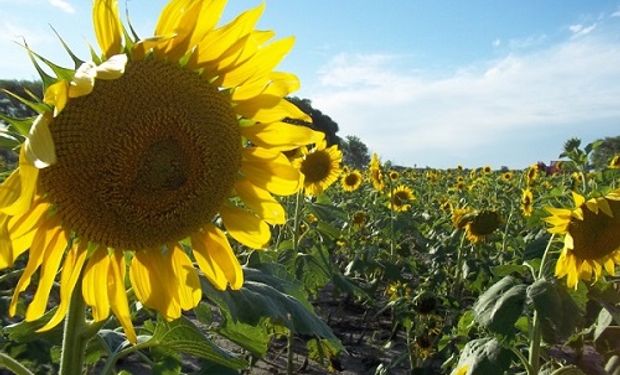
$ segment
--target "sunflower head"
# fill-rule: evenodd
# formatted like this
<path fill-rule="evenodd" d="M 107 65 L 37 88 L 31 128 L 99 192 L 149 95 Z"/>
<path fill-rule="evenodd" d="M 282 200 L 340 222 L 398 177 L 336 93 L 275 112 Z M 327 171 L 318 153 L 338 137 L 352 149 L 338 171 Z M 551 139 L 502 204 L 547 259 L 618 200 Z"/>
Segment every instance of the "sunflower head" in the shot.
<path fill-rule="evenodd" d="M 466 207 L 461 208 L 457 207 L 452 207 L 452 213 L 451 220 L 454 228 L 459 229 L 463 229 L 468 223 L 471 216 L 474 211 L 470 208 Z"/>
<path fill-rule="evenodd" d="M 476 213 L 467 219 L 467 223 L 465 227 L 467 238 L 473 243 L 478 243 L 491 234 L 501 225 L 502 221 L 500 216 L 496 211 L 490 210 L 483 210 Z"/>
<path fill-rule="evenodd" d="M 548 232 L 564 235 L 564 246 L 556 265 L 555 274 L 558 278 L 567 277 L 567 286 L 576 288 L 580 280 L 590 281 L 593 276 L 596 281 L 602 274 L 603 269 L 611 275 L 615 275 L 615 268 L 620 262 L 620 188 L 602 197 L 587 200 L 577 193 L 572 193 L 575 207 L 571 209 L 545 208 L 551 215 L 544 220 L 552 225 Z"/>
<path fill-rule="evenodd" d="M 531 166 L 527 169 L 525 179 L 526 177 L 526 183 L 529 185 L 533 184 L 536 179 L 538 178 L 539 174 L 539 166 L 536 162 L 535 164 L 529 165 Z"/>
<path fill-rule="evenodd" d="M 353 227 L 358 228 L 360 228 L 364 226 L 368 221 L 368 215 L 363 211 L 358 211 L 353 214 L 353 215 L 351 219 L 351 223 Z"/>
<path fill-rule="evenodd" d="M 512 180 L 513 178 L 513 173 L 509 171 L 505 171 L 507 172 L 502 173 L 501 178 L 504 182 L 508 182 Z"/>
<path fill-rule="evenodd" d="M 492 170 L 491 166 L 488 166 L 488 165 L 484 167 L 483 168 L 482 170 L 484 174 L 489 174 L 493 171 Z"/>
<path fill-rule="evenodd" d="M 338 179 L 341 173 L 342 152 L 338 148 L 336 144 L 326 148 L 326 142 L 322 139 L 315 147 L 305 154 L 303 158 L 297 160 L 296 164 L 300 169 L 303 176 L 304 189 L 306 194 L 310 196 L 316 196 L 320 194 Z"/>
<path fill-rule="evenodd" d="M 398 179 L 400 176 L 399 172 L 398 172 L 394 170 L 390 170 L 389 172 L 389 176 L 390 180 L 394 181 L 398 180 Z"/>
<path fill-rule="evenodd" d="M 408 186 L 400 185 L 391 192 L 389 198 L 387 205 L 390 209 L 396 212 L 404 212 L 409 210 L 411 206 L 411 202 L 416 199 L 412 191 Z"/>
<path fill-rule="evenodd" d="M 51 329 L 64 319 L 72 293 L 78 282 L 95 321 L 105 320 L 111 312 L 117 317 L 131 342 L 136 342 L 124 283 L 128 278 L 138 300 L 171 321 L 198 304 L 202 295 L 195 263 L 216 289 L 240 289 L 244 275 L 227 237 L 257 250 L 266 246 L 270 238 L 269 224 L 284 224 L 285 210 L 272 195 L 290 195 L 300 190 L 300 173 L 282 153 L 322 141 L 323 135 L 308 128 L 284 123 L 285 119 L 312 121 L 308 116 L 284 98 L 300 86 L 295 75 L 273 70 L 294 44 L 292 37 L 271 42 L 274 33 L 254 29 L 265 5 L 247 11 L 226 25 L 217 26 L 226 1 L 169 2 L 162 12 L 152 38 L 132 40 L 120 20 L 117 0 L 95 0 L 93 7 L 94 29 L 102 53 L 85 62 L 77 61 L 79 68 L 72 72 L 39 58 L 59 76 L 46 78 L 43 102 L 34 107 L 40 111 L 29 130 L 19 136 L 25 140 L 20 149 L 19 166 L 0 187 L 0 238 L 5 248 L 0 254 L 0 270 L 10 266 L 24 253 L 29 251 L 27 267 L 17 285 L 8 312 L 14 316 L 19 296 L 25 291 L 37 271 L 39 283 L 24 318 L 30 322 L 44 315 L 55 277 L 60 267 L 60 303 L 53 317 L 41 330 Z"/>
<path fill-rule="evenodd" d="M 357 190 L 361 186 L 363 178 L 361 172 L 357 170 L 353 170 L 343 174 L 341 178 L 341 183 L 342 187 L 345 191 L 350 192 Z"/>
<path fill-rule="evenodd" d="M 521 209 L 523 213 L 523 215 L 527 217 L 531 216 L 531 215 L 533 211 L 533 194 L 529 187 L 522 191 L 521 202 Z"/>
<path fill-rule="evenodd" d="M 608 167 L 612 169 L 620 169 L 620 154 L 617 154 L 613 156 L 610 161 Z"/>
<path fill-rule="evenodd" d="M 414 298 L 414 310 L 420 314 L 425 315 L 432 313 L 436 309 L 437 305 L 437 299 L 432 293 L 428 292 L 423 292 Z"/>

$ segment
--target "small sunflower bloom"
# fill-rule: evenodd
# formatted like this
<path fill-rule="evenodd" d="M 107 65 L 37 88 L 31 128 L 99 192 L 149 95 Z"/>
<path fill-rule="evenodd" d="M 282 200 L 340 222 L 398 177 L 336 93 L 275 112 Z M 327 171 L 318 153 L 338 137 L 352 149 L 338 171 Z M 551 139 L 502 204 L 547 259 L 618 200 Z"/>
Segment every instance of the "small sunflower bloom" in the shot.
<path fill-rule="evenodd" d="M 308 128 L 283 123 L 285 119 L 311 120 L 308 116 L 284 98 L 299 87 L 299 80 L 292 74 L 273 70 L 293 46 L 293 37 L 270 42 L 275 33 L 255 29 L 265 4 L 247 11 L 224 26 L 216 26 L 227 2 L 220 0 L 171 0 L 162 12 L 152 38 L 133 41 L 120 21 L 118 0 L 94 0 L 93 23 L 101 54 L 81 63 L 75 72 L 48 78 L 40 110 L 20 148 L 18 168 L 0 185 L 0 270 L 11 266 L 24 253 L 29 252 L 27 264 L 16 286 L 9 307 L 9 315 L 15 315 L 19 298 L 35 276 L 39 282 L 25 313 L 25 321 L 35 321 L 44 315 L 56 275 L 60 272 L 60 301 L 55 313 L 39 331 L 50 330 L 65 318 L 76 283 L 81 282 L 82 297 L 97 322 L 114 313 L 131 343 L 137 343 L 124 281 L 128 280 L 139 302 L 156 311 L 170 321 L 198 305 L 202 294 L 196 265 L 217 290 L 240 289 L 244 280 L 242 269 L 229 242 L 229 237 L 250 248 L 263 249 L 270 241 L 269 224 L 285 223 L 285 210 L 272 195 L 292 195 L 300 189 L 300 173 L 281 152 L 321 141 L 323 135 Z"/>
<path fill-rule="evenodd" d="M 353 214 L 353 215 L 351 219 L 351 224 L 353 227 L 358 229 L 363 227 L 368 221 L 368 215 L 363 211 L 358 211 Z"/>
<path fill-rule="evenodd" d="M 610 161 L 608 167 L 611 169 L 620 169 L 620 154 L 616 154 Z"/>
<path fill-rule="evenodd" d="M 343 189 L 348 192 L 352 192 L 356 190 L 361 186 L 363 178 L 361 172 L 357 170 L 353 170 L 343 174 L 341 178 L 341 185 Z"/>
<path fill-rule="evenodd" d="M 466 223 L 465 228 L 467 238 L 471 243 L 475 244 L 480 242 L 493 233 L 497 229 L 498 229 L 502 222 L 500 215 L 496 211 L 490 210 L 485 210 L 474 213 L 465 219 Z"/>
<path fill-rule="evenodd" d="M 295 164 L 301 171 L 305 193 L 309 196 L 317 196 L 321 193 L 337 180 L 341 173 L 341 169 L 342 153 L 336 145 L 326 147 L 326 143 L 324 139 L 317 143 L 315 147 L 308 152 L 301 158 L 297 160 Z"/>
<path fill-rule="evenodd" d="M 411 202 L 416 199 L 412 191 L 408 186 L 401 185 L 396 188 L 390 193 L 389 200 L 386 205 L 389 208 L 395 212 L 405 212 L 409 210 L 411 206 Z"/>
<path fill-rule="evenodd" d="M 501 176 L 502 181 L 506 182 L 510 182 L 513 178 L 513 173 L 509 171 L 505 171 L 507 172 L 503 172 Z"/>
<path fill-rule="evenodd" d="M 598 280 L 605 270 L 610 275 L 615 275 L 615 267 L 620 264 L 620 188 L 602 197 L 587 200 L 581 195 L 573 192 L 574 208 L 545 208 L 551 215 L 544 220 L 552 226 L 547 230 L 551 233 L 564 234 L 564 246 L 556 264 L 555 273 L 556 277 L 561 278 L 565 277 L 568 288 L 577 288 L 579 280 L 590 281 L 594 276 L 594 281 Z"/>
<path fill-rule="evenodd" d="M 521 209 L 523 213 L 524 216 L 527 217 L 531 216 L 533 212 L 533 194 L 529 187 L 522 191 L 521 202 Z"/>
<path fill-rule="evenodd" d="M 370 180 L 373 187 L 376 191 L 382 191 L 385 187 L 385 183 L 383 175 L 381 162 L 377 153 L 373 153 L 369 165 L 368 171 Z"/>
<path fill-rule="evenodd" d="M 399 172 L 398 172 L 394 170 L 390 170 L 388 175 L 389 175 L 390 180 L 394 181 L 398 180 L 400 176 Z"/>

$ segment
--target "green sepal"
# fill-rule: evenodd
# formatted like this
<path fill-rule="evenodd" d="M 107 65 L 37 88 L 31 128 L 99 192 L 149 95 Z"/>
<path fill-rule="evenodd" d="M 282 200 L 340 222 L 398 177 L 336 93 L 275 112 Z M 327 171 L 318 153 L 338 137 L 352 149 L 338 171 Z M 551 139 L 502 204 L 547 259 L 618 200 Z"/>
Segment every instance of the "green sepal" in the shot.
<path fill-rule="evenodd" d="M 44 71 L 39 64 L 35 58 L 35 54 L 29 47 L 25 40 L 23 40 L 23 45 L 20 46 L 24 47 L 27 51 L 30 59 L 38 72 L 43 84 L 43 92 L 50 86 L 56 82 L 56 79 L 55 79 Z"/>
<path fill-rule="evenodd" d="M 22 119 L 12 118 L 4 115 L 0 112 L 0 120 L 4 121 L 9 125 L 9 129 L 25 137 L 28 136 L 31 127 L 35 117 L 31 117 Z"/>
<path fill-rule="evenodd" d="M 102 63 L 102 59 L 101 58 L 97 53 L 93 47 L 93 46 L 89 44 L 88 49 L 89 47 L 89 52 L 91 56 L 91 60 L 97 65 L 99 65 Z"/>
<path fill-rule="evenodd" d="M 2 92 L 14 98 L 22 103 L 34 111 L 41 114 L 42 113 L 50 111 L 51 109 L 49 106 L 44 103 L 31 101 L 9 91 L 5 89 L 2 89 Z"/>
<path fill-rule="evenodd" d="M 84 62 L 84 61 L 78 58 L 72 51 L 68 46 L 64 40 L 59 34 L 55 28 L 54 30 L 54 27 L 50 25 L 51 28 L 60 41 L 62 45 L 73 61 L 76 71 Z"/>

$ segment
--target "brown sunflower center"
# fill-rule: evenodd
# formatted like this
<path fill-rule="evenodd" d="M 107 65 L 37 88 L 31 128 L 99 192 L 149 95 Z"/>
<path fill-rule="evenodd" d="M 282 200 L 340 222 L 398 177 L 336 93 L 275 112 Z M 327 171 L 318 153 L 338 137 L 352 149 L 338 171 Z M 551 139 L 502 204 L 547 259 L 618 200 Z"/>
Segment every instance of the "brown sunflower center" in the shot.
<path fill-rule="evenodd" d="M 301 166 L 301 171 L 304 175 L 307 183 L 312 183 L 319 182 L 328 177 L 331 169 L 331 159 L 328 153 L 323 150 L 319 151 L 316 151 L 307 155 Z"/>
<path fill-rule="evenodd" d="M 411 198 L 410 194 L 406 191 L 402 190 L 394 192 L 392 203 L 397 207 L 405 205 Z"/>
<path fill-rule="evenodd" d="M 73 99 L 50 126 L 57 154 L 57 163 L 41 171 L 40 191 L 47 194 L 63 224 L 82 238 L 107 246 L 125 249 L 141 249 L 158 246 L 184 238 L 211 220 L 232 189 L 240 165 L 241 153 L 240 130 L 234 113 L 225 95 L 197 74 L 183 69 L 174 64 L 153 59 L 128 63 L 124 76 L 115 80 L 98 80 L 91 95 Z"/>
<path fill-rule="evenodd" d="M 492 211 L 483 211 L 476 215 L 473 219 L 469 225 L 469 229 L 472 234 L 479 236 L 485 236 L 490 234 L 498 228 L 500 224 L 500 217 L 496 212 Z"/>
<path fill-rule="evenodd" d="M 350 173 L 352 174 L 348 174 L 345 178 L 345 184 L 348 186 L 354 186 L 358 183 L 359 179 L 358 175 L 354 173 Z"/>
<path fill-rule="evenodd" d="M 607 201 L 614 215 L 612 218 L 600 211 L 596 214 L 585 207 L 585 205 L 582 206 L 584 221 L 572 220 L 568 227 L 568 231 L 573 238 L 575 255 L 581 259 L 590 260 L 599 259 L 611 254 L 615 251 L 620 251 L 620 201 L 608 200 Z"/>

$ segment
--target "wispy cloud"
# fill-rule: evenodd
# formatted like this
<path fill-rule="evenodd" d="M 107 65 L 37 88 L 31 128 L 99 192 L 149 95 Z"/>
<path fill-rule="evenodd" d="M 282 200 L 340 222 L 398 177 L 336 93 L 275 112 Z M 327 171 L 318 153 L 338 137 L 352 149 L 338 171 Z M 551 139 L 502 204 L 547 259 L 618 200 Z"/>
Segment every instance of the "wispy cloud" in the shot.
<path fill-rule="evenodd" d="M 453 165 L 459 162 L 480 163 L 479 158 L 486 151 L 495 159 L 518 166 L 524 166 L 539 158 L 557 157 L 557 150 L 539 150 L 539 156 L 524 153 L 533 138 L 549 136 L 560 129 L 565 138 L 588 130 L 596 133 L 596 124 L 612 121 L 620 122 L 620 107 L 616 104 L 620 93 L 620 65 L 609 62 L 620 61 L 620 43 L 605 39 L 581 38 L 569 40 L 542 50 L 518 54 L 514 52 L 500 59 L 461 68 L 438 79 L 422 72 L 399 68 L 399 56 L 380 54 L 353 55 L 343 54 L 337 56 L 319 72 L 321 86 L 310 95 L 316 106 L 336 120 L 343 134 L 356 134 L 386 158 L 406 165 L 429 164 Z M 564 139 L 557 140 L 559 146 Z"/>
<path fill-rule="evenodd" d="M 573 37 L 579 37 L 590 34 L 590 33 L 596 29 L 597 25 L 597 23 L 593 23 L 593 24 L 589 26 L 585 26 L 582 24 L 577 24 L 571 25 L 570 24 L 569 29 L 573 35 Z"/>
<path fill-rule="evenodd" d="M 615 12 L 611 13 L 610 17 L 614 18 L 615 17 L 620 17 L 620 5 L 617 10 Z"/>
<path fill-rule="evenodd" d="M 64 0 L 48 0 L 49 4 L 63 11 L 64 12 L 72 14 L 75 13 L 75 9 L 68 1 Z"/>

